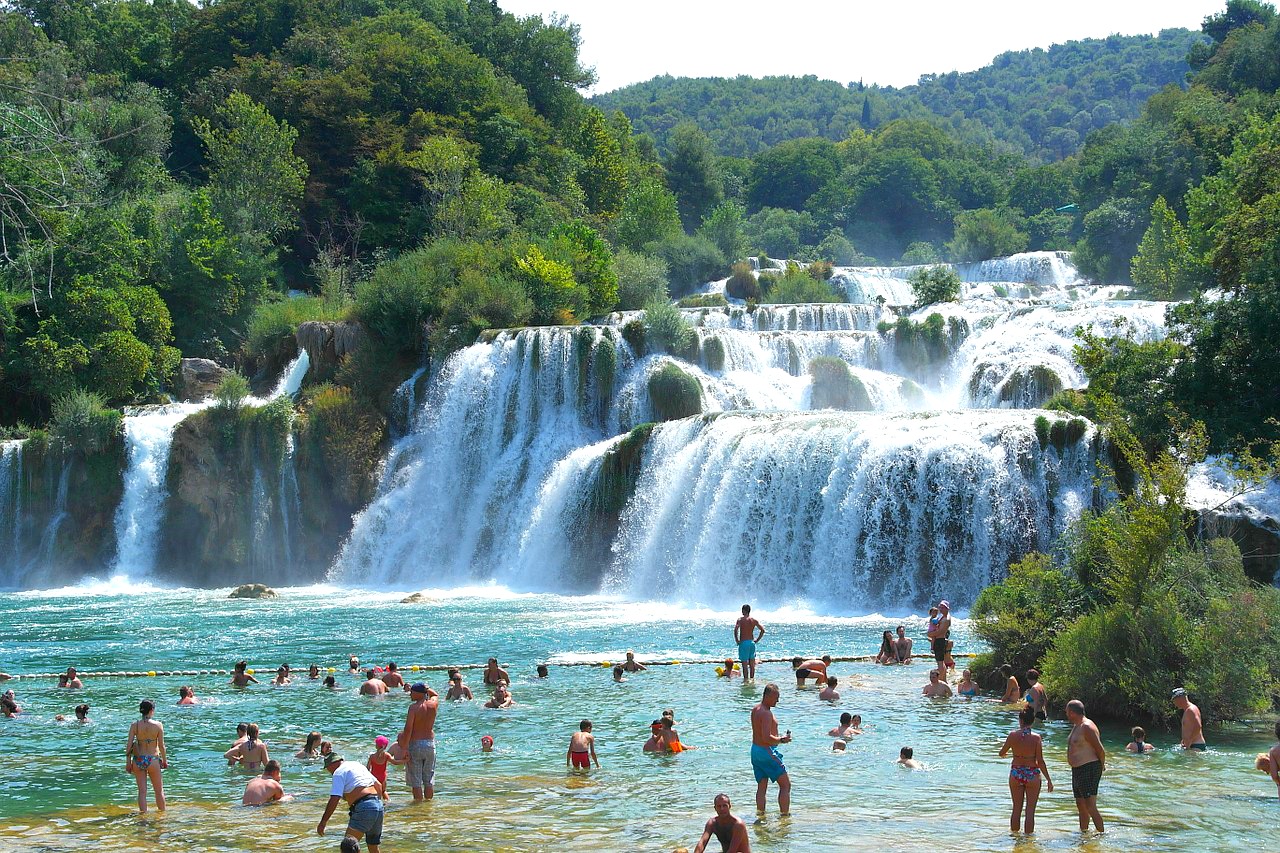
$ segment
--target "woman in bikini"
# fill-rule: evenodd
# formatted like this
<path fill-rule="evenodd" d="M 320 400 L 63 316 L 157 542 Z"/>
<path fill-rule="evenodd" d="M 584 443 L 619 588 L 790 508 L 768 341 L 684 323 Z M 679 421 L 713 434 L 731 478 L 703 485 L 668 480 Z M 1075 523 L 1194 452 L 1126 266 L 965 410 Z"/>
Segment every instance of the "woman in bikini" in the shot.
<path fill-rule="evenodd" d="M 322 734 L 316 730 L 309 733 L 301 750 L 295 754 L 295 758 L 300 759 L 312 759 L 321 757 L 319 751 L 319 747 L 322 740 Z"/>
<path fill-rule="evenodd" d="M 898 662 L 891 631 L 885 630 L 882 635 L 882 643 L 879 651 L 875 659 L 875 663 L 886 664 L 895 664 Z"/>
<path fill-rule="evenodd" d="M 247 728 L 247 738 L 244 742 L 234 746 L 223 755 L 231 763 L 240 763 L 245 769 L 255 772 L 266 763 L 269 758 L 267 746 L 262 741 L 258 740 L 259 728 L 256 724 L 249 724 Z"/>
<path fill-rule="evenodd" d="M 964 669 L 962 675 L 962 680 L 956 685 L 957 694 L 971 698 L 979 694 L 979 688 L 976 682 L 972 679 L 972 675 L 970 669 Z"/>
<path fill-rule="evenodd" d="M 163 725 L 151 719 L 155 705 L 149 700 L 144 700 L 138 704 L 142 719 L 133 723 L 129 730 L 126 748 L 126 770 L 135 776 L 138 789 L 138 801 L 140 813 L 147 813 L 147 785 L 149 780 L 153 790 L 157 811 L 164 811 L 166 807 L 161 771 L 168 768 Z"/>
<path fill-rule="evenodd" d="M 1033 709 L 1028 706 L 1019 711 L 1019 728 L 1008 735 L 999 754 L 1002 758 L 1011 751 L 1013 755 L 1008 783 L 1012 800 L 1011 831 L 1017 833 L 1025 801 L 1026 813 L 1024 831 L 1028 834 L 1034 833 L 1035 809 L 1040 794 L 1042 773 L 1050 794 L 1054 789 L 1043 755 L 1041 736 L 1031 730 L 1035 718 Z"/>

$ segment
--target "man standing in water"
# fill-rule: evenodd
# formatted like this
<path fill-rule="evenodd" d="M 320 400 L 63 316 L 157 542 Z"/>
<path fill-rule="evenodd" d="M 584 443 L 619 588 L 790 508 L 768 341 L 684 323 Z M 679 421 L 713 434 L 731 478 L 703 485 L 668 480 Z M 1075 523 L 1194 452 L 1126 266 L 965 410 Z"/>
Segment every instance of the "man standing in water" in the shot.
<path fill-rule="evenodd" d="M 1172 691 L 1172 700 L 1176 707 L 1182 712 L 1181 721 L 1181 730 L 1182 734 L 1181 743 L 1182 748 L 1203 751 L 1208 749 L 1203 734 L 1202 716 L 1199 707 L 1191 702 L 1185 688 L 1179 687 Z"/>
<path fill-rule="evenodd" d="M 1068 761 L 1072 769 L 1072 787 L 1078 813 L 1080 830 L 1084 833 L 1088 828 L 1091 817 L 1098 832 L 1104 831 L 1103 820 L 1098 810 L 1096 802 L 1100 780 L 1105 768 L 1105 750 L 1100 740 L 1099 731 L 1095 723 L 1085 716 L 1085 707 L 1081 701 L 1073 699 L 1066 704 L 1066 716 L 1072 727 L 1068 740 Z"/>
<path fill-rule="evenodd" d="M 405 725 L 396 742 L 406 751 L 406 779 L 413 792 L 413 798 L 416 803 L 434 796 L 435 753 L 434 726 L 438 709 L 438 697 L 421 681 L 410 686 L 411 703 L 407 713 Z"/>
<path fill-rule="evenodd" d="M 949 604 L 948 600 L 941 600 L 938 606 L 938 614 L 930 618 L 927 633 L 931 643 L 931 650 L 935 659 L 940 679 L 946 681 L 946 660 L 948 652 L 948 641 L 951 622 L 949 611 Z"/>
<path fill-rule="evenodd" d="M 330 796 L 323 815 L 316 828 L 317 834 L 323 836 L 328 822 L 340 802 L 345 799 L 350 805 L 346 836 L 358 842 L 362 837 L 366 840 L 370 853 L 379 853 L 385 813 L 380 797 L 376 779 L 368 769 L 358 763 L 345 761 L 335 753 L 326 756 L 324 767 L 333 777 Z"/>
<path fill-rule="evenodd" d="M 765 635 L 765 630 L 760 622 L 750 615 L 751 605 L 744 604 L 741 609 L 742 615 L 736 622 L 733 631 L 734 640 L 738 647 L 738 653 L 739 659 L 742 664 L 744 680 L 754 680 L 756 659 L 756 644 Z"/>
<path fill-rule="evenodd" d="M 772 710 L 779 701 L 779 687 L 771 682 L 764 689 L 761 702 L 752 709 L 751 716 L 753 739 L 751 750 L 751 761 L 757 785 L 756 800 L 757 812 L 763 814 L 765 810 L 767 790 L 769 781 L 778 783 L 778 802 L 780 813 L 784 817 L 789 815 L 791 783 L 777 746 L 792 741 L 789 729 L 782 737 L 778 736 L 778 725 Z"/>
<path fill-rule="evenodd" d="M 716 816 L 708 820 L 704 827 L 703 833 L 692 853 L 704 853 L 713 834 L 720 843 L 723 853 L 750 853 L 749 835 L 745 821 L 731 813 L 731 804 L 729 796 L 723 792 L 714 797 L 714 807 Z"/>

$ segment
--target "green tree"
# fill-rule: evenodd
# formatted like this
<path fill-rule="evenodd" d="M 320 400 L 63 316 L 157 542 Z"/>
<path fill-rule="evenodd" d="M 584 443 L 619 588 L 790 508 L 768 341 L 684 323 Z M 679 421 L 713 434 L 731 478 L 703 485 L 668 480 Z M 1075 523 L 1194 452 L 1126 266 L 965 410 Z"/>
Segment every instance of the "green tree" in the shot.
<path fill-rule="evenodd" d="M 1162 197 L 1158 197 L 1151 210 L 1151 224 L 1144 235 L 1131 264 L 1131 277 L 1135 285 L 1164 300 L 1187 295 L 1193 287 L 1204 279 L 1203 265 L 1198 263 L 1191 248 L 1186 229 L 1178 220 L 1176 213 L 1170 208 Z"/>
<path fill-rule="evenodd" d="M 725 201 L 715 207 L 704 219 L 698 233 L 714 243 L 727 260 L 733 261 L 744 256 L 747 248 L 744 230 L 744 209 L 737 202 Z"/>
<path fill-rule="evenodd" d="M 621 212 L 613 223 L 614 231 L 619 244 L 634 251 L 640 251 L 647 243 L 669 239 L 681 233 L 681 224 L 675 196 L 657 179 L 646 178 L 631 185 L 623 202 Z"/>
<path fill-rule="evenodd" d="M 676 197 L 681 220 L 687 232 L 694 230 L 702 220 L 722 199 L 722 185 L 716 164 L 716 156 L 709 138 L 693 123 L 684 123 L 672 131 L 663 165 L 666 171 L 668 185 Z"/>
<path fill-rule="evenodd" d="M 583 159 L 583 165 L 578 174 L 578 181 L 585 194 L 589 210 L 593 213 L 609 218 L 615 216 L 621 211 L 627 192 L 627 171 L 620 144 L 611 131 L 602 112 L 594 108 L 588 108 L 579 127 L 578 150 Z"/>
<path fill-rule="evenodd" d="M 936 303 L 956 301 L 960 296 L 962 285 L 959 275 L 950 267 L 938 265 L 926 267 L 913 272 L 909 280 L 918 305 L 922 307 Z"/>
<path fill-rule="evenodd" d="M 835 143 L 821 138 L 784 141 L 758 154 L 753 160 L 747 199 L 752 209 L 770 207 L 803 210 L 809 198 L 835 177 L 841 167 Z"/>
<path fill-rule="evenodd" d="M 550 233 L 545 245 L 547 255 L 569 267 L 586 295 L 586 302 L 577 313 L 580 318 L 603 314 L 613 310 L 618 298 L 618 280 L 609 246 L 598 232 L 582 221 L 561 223 Z"/>
<path fill-rule="evenodd" d="M 639 310 L 651 301 L 668 301 L 667 287 L 668 268 L 665 262 L 659 258 L 621 248 L 614 256 L 614 264 L 618 282 L 618 309 L 623 310 Z"/>
<path fill-rule="evenodd" d="M 953 261 L 960 262 L 977 261 L 1014 254 L 1026 250 L 1029 236 L 1018 228 L 1017 217 L 1007 210 L 980 209 L 960 212 L 955 217 L 954 236 L 946 246 Z"/>
<path fill-rule="evenodd" d="M 589 313 L 587 295 L 578 285 L 572 269 L 568 265 L 546 257 L 538 246 L 533 246 L 515 263 L 518 275 L 533 305 L 533 318 L 540 323 L 573 323 Z"/>

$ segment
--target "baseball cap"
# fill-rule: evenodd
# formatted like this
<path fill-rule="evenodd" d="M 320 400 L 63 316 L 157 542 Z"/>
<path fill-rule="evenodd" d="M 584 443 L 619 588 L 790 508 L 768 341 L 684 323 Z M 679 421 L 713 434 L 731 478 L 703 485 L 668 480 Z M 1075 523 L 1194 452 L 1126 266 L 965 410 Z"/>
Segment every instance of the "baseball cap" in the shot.
<path fill-rule="evenodd" d="M 342 762 L 344 759 L 336 752 L 330 752 L 324 759 L 324 767 L 328 768 L 331 765 Z"/>
<path fill-rule="evenodd" d="M 410 693 L 419 693 L 426 694 L 427 690 L 426 683 L 418 682 L 413 684 L 410 688 Z"/>

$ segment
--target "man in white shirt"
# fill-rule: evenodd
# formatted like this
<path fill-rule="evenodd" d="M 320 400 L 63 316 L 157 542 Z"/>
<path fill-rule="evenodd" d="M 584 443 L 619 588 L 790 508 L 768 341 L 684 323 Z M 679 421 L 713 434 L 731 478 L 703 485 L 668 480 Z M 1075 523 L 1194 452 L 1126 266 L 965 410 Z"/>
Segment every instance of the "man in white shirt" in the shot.
<path fill-rule="evenodd" d="M 323 836 L 328 822 L 342 799 L 349 803 L 349 817 L 346 836 L 358 841 L 365 837 L 370 853 L 379 853 L 384 817 L 384 810 L 378 791 L 376 779 L 366 767 L 355 762 L 346 762 L 335 752 L 325 757 L 325 768 L 333 777 L 330 797 L 323 816 L 316 828 L 317 834 Z"/>

